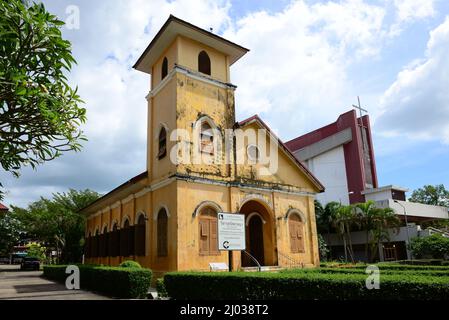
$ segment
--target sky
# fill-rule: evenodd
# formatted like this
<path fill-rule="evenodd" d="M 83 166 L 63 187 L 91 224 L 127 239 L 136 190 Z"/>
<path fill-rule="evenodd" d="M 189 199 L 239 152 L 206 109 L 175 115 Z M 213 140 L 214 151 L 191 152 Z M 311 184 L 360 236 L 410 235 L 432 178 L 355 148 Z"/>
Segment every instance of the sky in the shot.
<path fill-rule="evenodd" d="M 237 121 L 258 114 L 284 142 L 334 121 L 340 114 L 352 109 L 359 95 L 363 107 L 367 109 L 371 120 L 379 185 L 395 184 L 412 190 L 427 184 L 444 184 L 449 187 L 449 20 L 449 0 L 362 0 L 320 1 L 254 0 L 244 1 L 222 0 L 109 0 L 83 1 L 43 0 L 47 9 L 69 25 L 63 28 L 63 36 L 72 42 L 74 56 L 78 63 L 69 74 L 70 83 L 77 86 L 87 112 L 88 121 L 82 128 L 88 139 L 81 152 L 70 152 L 35 169 L 24 168 L 18 179 L 0 169 L 0 180 L 6 190 L 5 205 L 25 206 L 41 197 L 51 197 L 52 193 L 87 188 L 106 193 L 132 177 L 146 170 L 146 95 L 149 91 L 150 76 L 135 70 L 132 66 L 171 13 L 205 29 L 213 28 L 213 32 L 250 49 L 249 53 L 231 67 L 231 82 L 238 87 L 235 93 Z"/>

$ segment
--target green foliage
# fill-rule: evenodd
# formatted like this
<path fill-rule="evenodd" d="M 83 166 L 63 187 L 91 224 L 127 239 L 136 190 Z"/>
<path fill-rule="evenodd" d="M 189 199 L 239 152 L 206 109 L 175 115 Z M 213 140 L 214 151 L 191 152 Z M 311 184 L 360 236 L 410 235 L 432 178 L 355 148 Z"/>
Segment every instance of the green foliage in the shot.
<path fill-rule="evenodd" d="M 22 166 L 27 165 L 34 166 L 58 157 L 64 152 L 72 150 L 78 151 L 81 147 L 80 141 L 86 140 L 79 126 L 86 121 L 86 110 L 79 106 L 82 102 L 77 92 L 77 88 L 72 88 L 69 84 L 66 76 L 76 62 L 71 53 L 71 43 L 63 39 L 60 29 L 65 23 L 45 10 L 43 3 L 27 5 L 21 0 L 0 1 L 0 163 L 1 167 L 17 176 Z"/>
<path fill-rule="evenodd" d="M 156 280 L 156 289 L 158 293 L 158 297 L 160 298 L 164 298 L 168 297 L 168 294 L 165 287 L 164 280 L 163 278 L 160 278 Z"/>
<path fill-rule="evenodd" d="M 151 283 L 152 271 L 145 268 L 130 268 L 114 267 L 87 265 L 78 265 L 80 272 L 80 284 L 82 289 L 90 290 L 118 298 L 146 298 L 147 293 Z M 44 266 L 44 277 L 59 282 L 65 282 L 67 275 L 65 272 L 67 265 L 52 265 L 48 266 Z"/>
<path fill-rule="evenodd" d="M 29 237 L 44 243 L 48 248 L 55 248 L 58 253 L 61 262 L 80 262 L 83 253 L 85 222 L 85 217 L 79 213 L 79 210 L 85 207 L 100 197 L 98 193 L 87 189 L 80 191 L 71 189 L 66 193 L 59 193 L 53 194 L 52 200 L 43 198 L 29 205 L 27 209 L 12 206 L 12 215 L 15 220 L 19 221 L 21 230 L 26 233 Z"/>
<path fill-rule="evenodd" d="M 444 184 L 434 186 L 430 185 L 426 185 L 422 188 L 413 191 L 409 201 L 414 202 L 431 205 L 435 205 L 449 207 L 449 191 L 445 189 Z"/>
<path fill-rule="evenodd" d="M 431 256 L 436 259 L 442 259 L 449 256 L 449 238 L 445 237 L 440 234 L 433 234 L 427 237 L 416 237 L 411 239 L 410 248 L 414 256 L 418 258 Z"/>
<path fill-rule="evenodd" d="M 320 257 L 320 261 L 326 261 L 329 253 L 329 249 L 326 243 L 321 234 L 319 234 L 318 237 L 319 253 Z"/>
<path fill-rule="evenodd" d="M 388 230 L 399 225 L 400 222 L 394 211 L 390 208 L 376 208 L 374 201 L 369 201 L 352 205 L 342 205 L 337 202 L 329 202 L 324 208 L 319 201 L 315 201 L 315 211 L 318 231 L 322 234 L 334 231 L 340 236 L 343 241 L 345 252 L 345 260 L 349 259 L 354 263 L 354 257 L 350 235 L 353 230 L 366 230 L 366 243 L 365 252 L 368 260 L 373 260 L 378 251 L 377 244 L 381 241 L 388 241 L 389 234 Z"/>
<path fill-rule="evenodd" d="M 40 261 L 44 261 L 46 257 L 45 255 L 46 249 L 46 247 L 41 245 L 41 244 L 34 242 L 27 244 L 27 256 L 32 257 L 38 258 Z"/>
<path fill-rule="evenodd" d="M 18 242 L 20 238 L 20 233 L 21 229 L 19 221 L 18 222 L 10 212 L 5 213 L 0 215 L 0 255 L 7 255 L 11 252 L 13 248 Z"/>
<path fill-rule="evenodd" d="M 123 261 L 119 266 L 123 268 L 138 268 L 138 269 L 142 268 L 140 264 L 138 262 L 131 260 L 125 260 L 127 261 Z"/>
<path fill-rule="evenodd" d="M 366 274 L 349 273 L 343 274 L 332 274 L 322 273 L 318 271 L 301 269 L 301 271 L 278 273 L 195 273 L 191 272 L 181 273 L 167 273 L 164 277 L 165 286 L 169 296 L 174 299 L 185 300 L 196 299 L 200 300 L 215 299 L 264 300 L 268 299 L 285 300 L 367 300 L 371 299 L 394 300 L 408 299 L 429 300 L 445 299 L 449 294 L 448 278 L 444 277 L 437 277 L 425 275 L 403 274 L 389 274 L 381 275 L 380 290 L 367 290 L 366 285 Z"/>

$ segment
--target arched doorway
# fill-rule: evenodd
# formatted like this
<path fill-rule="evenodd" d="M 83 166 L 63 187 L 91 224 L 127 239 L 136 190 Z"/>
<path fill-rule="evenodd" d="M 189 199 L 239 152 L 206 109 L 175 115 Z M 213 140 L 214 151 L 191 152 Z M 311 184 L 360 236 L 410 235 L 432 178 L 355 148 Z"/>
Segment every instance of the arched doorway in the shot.
<path fill-rule="evenodd" d="M 248 231 L 248 235 L 247 239 L 248 245 L 247 250 L 261 265 L 265 264 L 264 259 L 264 255 L 263 232 L 263 221 L 261 217 L 257 212 L 252 215 L 248 216 L 248 225 L 247 227 Z M 254 262 L 251 264 L 255 264 Z"/>
<path fill-rule="evenodd" d="M 254 257 L 262 265 L 276 265 L 277 261 L 274 249 L 275 247 L 274 241 L 275 237 L 274 224 L 269 206 L 258 199 L 245 202 L 240 209 L 240 213 L 245 214 L 246 232 L 246 251 Z M 241 257 L 241 267 L 247 267 L 256 266 L 256 263 L 246 254 L 242 252 Z"/>

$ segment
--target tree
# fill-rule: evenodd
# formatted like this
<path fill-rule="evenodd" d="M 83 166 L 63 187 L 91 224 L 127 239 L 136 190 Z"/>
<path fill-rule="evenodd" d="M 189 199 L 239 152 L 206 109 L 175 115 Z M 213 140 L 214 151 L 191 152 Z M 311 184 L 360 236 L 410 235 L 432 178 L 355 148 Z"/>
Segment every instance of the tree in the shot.
<path fill-rule="evenodd" d="M 87 189 L 80 191 L 71 189 L 66 193 L 58 193 L 54 194 L 52 199 L 43 198 L 29 205 L 27 209 L 11 206 L 16 219 L 20 221 L 23 228 L 27 233 L 29 237 L 41 242 L 47 247 L 56 249 L 60 262 L 66 263 L 79 261 L 82 255 L 84 242 L 85 218 L 78 212 L 101 196 L 98 193 Z"/>
<path fill-rule="evenodd" d="M 14 217 L 10 212 L 4 214 L 0 214 L 0 255 L 9 255 L 13 248 L 17 244 L 20 239 L 21 230 L 20 223 Z"/>
<path fill-rule="evenodd" d="M 67 81 L 66 74 L 76 62 L 71 53 L 71 43 L 63 39 L 60 30 L 64 23 L 48 12 L 42 3 L 27 5 L 20 0 L 0 1 L 0 163 L 3 169 L 17 177 L 22 166 L 28 165 L 32 167 L 60 156 L 64 152 L 72 150 L 78 151 L 81 147 L 80 141 L 85 139 L 79 127 L 86 119 L 86 110 L 79 106 L 82 102 L 77 92 L 77 88 L 72 88 Z"/>
<path fill-rule="evenodd" d="M 374 259 L 377 257 L 379 244 L 383 241 L 390 241 L 390 231 L 395 228 L 398 233 L 401 222 L 394 210 L 391 208 L 378 208 L 375 210 L 374 223 L 374 227 L 372 231 L 372 239 L 370 244 L 371 248 L 371 258 Z"/>
<path fill-rule="evenodd" d="M 413 191 L 409 201 L 416 202 L 424 204 L 440 206 L 449 207 L 449 191 L 445 189 L 444 184 L 434 186 L 430 185 L 426 185 L 422 188 Z"/>
<path fill-rule="evenodd" d="M 356 209 L 359 214 L 360 225 L 362 230 L 365 230 L 366 234 L 365 250 L 365 254 L 367 261 L 370 261 L 369 249 L 370 243 L 370 236 L 372 237 L 373 230 L 375 229 L 375 221 L 378 211 L 375 206 L 375 202 L 370 200 L 364 203 L 359 203 L 355 204 Z"/>
<path fill-rule="evenodd" d="M 413 253 L 413 256 L 420 258 L 431 257 L 437 259 L 443 259 L 449 256 L 449 238 L 443 236 L 440 234 L 436 233 L 426 237 L 416 237 L 411 239 L 410 249 Z"/>

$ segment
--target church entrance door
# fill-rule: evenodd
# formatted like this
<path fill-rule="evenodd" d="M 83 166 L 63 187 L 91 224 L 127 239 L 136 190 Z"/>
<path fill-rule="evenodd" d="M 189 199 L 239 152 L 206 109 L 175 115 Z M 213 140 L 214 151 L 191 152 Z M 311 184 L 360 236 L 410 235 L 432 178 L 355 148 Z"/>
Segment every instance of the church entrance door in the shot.
<path fill-rule="evenodd" d="M 264 265 L 264 252 L 263 229 L 263 222 L 259 214 L 255 213 L 249 218 L 247 240 L 248 246 L 247 250 L 259 263 L 260 265 Z M 250 265 L 256 265 L 254 262 Z"/>

